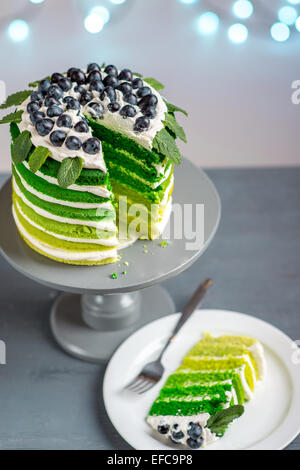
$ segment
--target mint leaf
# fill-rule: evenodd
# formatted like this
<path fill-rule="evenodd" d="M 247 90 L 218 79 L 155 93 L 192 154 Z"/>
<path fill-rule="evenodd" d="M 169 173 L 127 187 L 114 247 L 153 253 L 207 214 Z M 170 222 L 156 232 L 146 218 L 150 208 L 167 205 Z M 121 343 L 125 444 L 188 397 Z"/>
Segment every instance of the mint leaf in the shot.
<path fill-rule="evenodd" d="M 162 83 L 158 81 L 154 78 L 148 77 L 150 78 L 144 78 L 143 80 L 146 82 L 156 90 L 158 91 L 165 88 L 165 87 Z"/>
<path fill-rule="evenodd" d="M 176 145 L 175 140 L 164 127 L 163 129 L 158 132 L 155 137 L 153 141 L 153 148 L 162 154 L 166 156 L 176 164 L 179 164 L 181 161 L 181 155 Z"/>
<path fill-rule="evenodd" d="M 69 157 L 64 159 L 61 163 L 57 176 L 58 182 L 61 187 L 66 188 L 75 182 L 80 175 L 82 170 L 83 162 L 80 157 L 71 158 L 73 157 Z"/>
<path fill-rule="evenodd" d="M 178 124 L 173 114 L 167 113 L 165 116 L 165 126 L 177 137 L 181 139 L 182 141 L 186 143 L 187 141 L 184 129 Z"/>
<path fill-rule="evenodd" d="M 38 171 L 45 162 L 47 158 L 50 154 L 50 150 L 45 147 L 39 146 L 34 149 L 34 150 L 30 156 L 28 162 L 30 169 L 34 173 Z"/>
<path fill-rule="evenodd" d="M 20 110 L 9 114 L 5 116 L 0 120 L 0 124 L 13 122 L 17 123 L 21 122 L 21 118 L 23 111 L 24 110 Z"/>
<path fill-rule="evenodd" d="M 133 72 L 133 75 L 137 77 L 141 78 L 144 76 L 142 74 L 135 72 Z"/>
<path fill-rule="evenodd" d="M 101 70 L 105 68 L 106 64 L 107 63 L 103 62 L 100 68 Z"/>
<path fill-rule="evenodd" d="M 169 113 L 180 112 L 184 114 L 186 116 L 188 116 L 188 113 L 184 110 L 178 107 L 177 106 L 167 102 L 166 100 L 165 102 L 167 106 L 168 110 Z"/>
<path fill-rule="evenodd" d="M 31 90 L 23 90 L 25 91 L 20 91 L 8 96 L 6 102 L 0 105 L 0 109 L 4 109 L 13 106 L 17 106 L 23 103 L 28 97 L 32 92 Z"/>
<path fill-rule="evenodd" d="M 44 79 L 38 80 L 35 81 L 28 84 L 28 86 L 33 88 L 37 87 L 40 82 L 45 79 L 46 79 L 50 80 L 51 77 L 49 76 L 45 77 Z"/>
<path fill-rule="evenodd" d="M 12 142 L 14 142 L 16 138 L 20 135 L 20 131 L 18 125 L 17 126 L 16 122 L 11 122 L 10 125 L 10 133 L 12 140 Z"/>
<path fill-rule="evenodd" d="M 32 146 L 31 139 L 31 135 L 29 131 L 23 131 L 14 141 L 12 145 L 11 152 L 13 163 L 16 164 L 22 163 L 27 157 L 30 150 Z"/>
<path fill-rule="evenodd" d="M 244 412 L 244 407 L 241 405 L 235 405 L 222 410 L 211 416 L 208 420 L 206 425 L 210 430 L 216 434 L 224 434 L 226 426 L 230 424 L 233 420 L 240 417 Z"/>

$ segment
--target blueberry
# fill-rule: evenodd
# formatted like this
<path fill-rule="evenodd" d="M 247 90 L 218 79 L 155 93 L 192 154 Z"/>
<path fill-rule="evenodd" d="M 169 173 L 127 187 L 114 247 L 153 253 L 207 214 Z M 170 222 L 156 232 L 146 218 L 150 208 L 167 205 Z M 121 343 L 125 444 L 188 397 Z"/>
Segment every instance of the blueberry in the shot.
<path fill-rule="evenodd" d="M 55 85 L 52 85 L 48 88 L 47 93 L 47 97 L 53 97 L 57 99 L 59 99 L 61 98 L 63 93 L 61 88 L 59 86 Z"/>
<path fill-rule="evenodd" d="M 44 136 L 46 136 L 52 129 L 54 125 L 54 121 L 50 119 L 46 118 L 45 119 L 39 120 L 36 123 L 36 129 L 39 135 Z"/>
<path fill-rule="evenodd" d="M 72 73 L 75 71 L 81 70 L 75 67 L 72 67 L 68 69 L 67 73 L 67 77 L 71 78 Z"/>
<path fill-rule="evenodd" d="M 56 122 L 57 126 L 60 127 L 72 128 L 72 120 L 70 116 L 66 114 L 61 114 L 58 118 Z"/>
<path fill-rule="evenodd" d="M 160 434 L 166 434 L 168 433 L 170 428 L 168 424 L 160 424 L 162 425 L 158 425 L 157 430 Z"/>
<path fill-rule="evenodd" d="M 93 97 L 92 93 L 88 91 L 84 91 L 86 92 L 82 93 L 81 97 L 79 99 L 80 104 L 83 105 L 87 104 L 88 102 L 92 101 Z"/>
<path fill-rule="evenodd" d="M 43 96 L 42 94 L 36 91 L 35 91 L 30 95 L 30 99 L 31 101 L 35 101 L 39 102 L 40 106 L 42 104 Z"/>
<path fill-rule="evenodd" d="M 26 108 L 29 114 L 30 113 L 31 113 L 35 111 L 38 111 L 40 108 L 41 107 L 38 101 L 32 101 L 27 104 L 27 108 Z"/>
<path fill-rule="evenodd" d="M 80 86 L 80 84 L 84 84 L 86 81 L 86 77 L 83 71 L 79 69 L 75 70 L 71 73 L 70 79 L 74 82 L 78 83 Z"/>
<path fill-rule="evenodd" d="M 119 111 L 120 107 L 119 103 L 115 102 L 111 103 L 109 103 L 107 107 L 109 111 L 113 113 Z"/>
<path fill-rule="evenodd" d="M 109 75 L 108 75 L 104 78 L 103 83 L 106 87 L 107 86 L 117 87 L 119 85 L 119 81 L 118 81 L 117 77 Z"/>
<path fill-rule="evenodd" d="M 94 155 L 99 152 L 100 148 L 100 141 L 96 138 L 89 138 L 83 143 L 83 147 L 82 145 L 84 151 L 89 154 Z"/>
<path fill-rule="evenodd" d="M 50 97 L 48 96 L 45 98 L 44 105 L 47 107 L 55 105 L 60 105 L 60 101 L 55 98 L 56 97 L 50 96 Z"/>
<path fill-rule="evenodd" d="M 76 110 L 80 109 L 80 104 L 78 100 L 72 97 L 71 96 L 69 100 L 67 100 L 67 109 L 72 109 Z"/>
<path fill-rule="evenodd" d="M 36 124 L 37 122 L 42 120 L 45 116 L 45 112 L 35 111 L 30 114 L 30 119 L 32 123 L 32 124 Z"/>
<path fill-rule="evenodd" d="M 54 130 L 50 135 L 50 140 L 53 145 L 58 147 L 62 146 L 66 137 L 66 133 L 64 131 L 60 130 Z"/>
<path fill-rule="evenodd" d="M 123 69 L 120 73 L 118 77 L 120 79 L 118 80 L 123 80 L 132 81 L 133 76 L 131 70 L 127 69 Z"/>
<path fill-rule="evenodd" d="M 127 82 L 124 82 L 120 84 L 117 89 L 123 93 L 123 94 L 127 94 L 132 92 L 132 86 L 131 84 Z"/>
<path fill-rule="evenodd" d="M 65 96 L 63 99 L 63 102 L 68 104 L 70 100 L 71 102 L 74 98 L 73 97 L 68 95 L 69 96 Z"/>
<path fill-rule="evenodd" d="M 186 442 L 189 447 L 193 449 L 197 449 L 200 448 L 203 442 L 203 439 L 201 438 L 196 439 L 188 438 Z"/>
<path fill-rule="evenodd" d="M 103 91 L 100 96 L 100 99 L 103 100 L 104 100 L 106 96 L 108 97 L 111 102 L 115 102 L 116 100 L 116 93 L 113 87 L 105 87 Z"/>
<path fill-rule="evenodd" d="M 75 131 L 82 133 L 87 133 L 89 131 L 89 127 L 86 121 L 80 120 L 82 121 L 77 122 L 74 127 Z"/>
<path fill-rule="evenodd" d="M 141 78 L 136 78 L 132 81 L 132 85 L 133 89 L 135 89 L 143 87 L 143 82 Z"/>
<path fill-rule="evenodd" d="M 202 436 L 203 430 L 201 426 L 197 423 L 190 422 L 189 425 L 187 432 L 187 433 L 191 438 L 196 440 Z"/>
<path fill-rule="evenodd" d="M 123 98 L 125 102 L 130 103 L 132 105 L 137 105 L 137 98 L 135 94 L 131 93 L 126 93 L 128 94 L 125 94 Z"/>
<path fill-rule="evenodd" d="M 142 132 L 148 129 L 150 125 L 150 121 L 148 117 L 140 116 L 142 117 L 137 118 L 134 125 L 134 130 L 138 132 Z"/>
<path fill-rule="evenodd" d="M 95 70 L 101 71 L 100 70 L 100 66 L 96 63 L 90 63 L 89 65 L 88 63 L 87 69 L 87 73 L 89 73 Z"/>
<path fill-rule="evenodd" d="M 57 83 L 58 83 L 59 80 L 63 78 L 63 75 L 60 73 L 53 73 L 51 76 L 51 82 L 52 84 Z"/>
<path fill-rule="evenodd" d="M 62 77 L 58 82 L 58 86 L 64 91 L 69 91 L 72 87 L 72 83 L 70 79 L 66 77 Z"/>
<path fill-rule="evenodd" d="M 90 83 L 92 80 L 101 81 L 102 79 L 101 73 L 97 70 L 92 70 L 94 71 L 90 72 L 87 78 L 87 82 Z"/>
<path fill-rule="evenodd" d="M 47 93 L 47 91 L 51 85 L 51 82 L 47 79 L 45 79 L 41 81 L 38 86 L 38 90 L 44 97 Z"/>
<path fill-rule="evenodd" d="M 47 109 L 47 116 L 50 117 L 54 117 L 59 116 L 63 113 L 63 109 L 55 104 Z"/>
<path fill-rule="evenodd" d="M 180 430 L 178 431 L 172 431 L 171 435 L 174 441 L 178 441 L 184 438 L 184 433 Z"/>
<path fill-rule="evenodd" d="M 100 92 L 103 91 L 104 87 L 104 85 L 102 81 L 94 80 L 93 79 L 90 83 L 89 90 L 92 91 L 96 91 Z"/>
<path fill-rule="evenodd" d="M 125 105 L 120 111 L 120 114 L 124 117 L 122 118 L 133 117 L 136 115 L 136 110 L 133 106 L 129 105 Z"/>
<path fill-rule="evenodd" d="M 92 114 L 95 114 L 99 116 L 102 116 L 104 111 L 104 109 L 101 103 L 100 103 L 93 102 L 89 104 L 89 108 L 91 108 L 92 109 L 94 113 Z"/>
<path fill-rule="evenodd" d="M 65 143 L 66 147 L 71 150 L 78 150 L 81 148 L 82 144 L 82 143 L 78 137 L 74 136 L 69 136 L 71 137 L 68 137 Z"/>
<path fill-rule="evenodd" d="M 80 85 L 76 85 L 74 88 L 74 90 L 76 93 L 80 93 L 81 94 L 85 92 L 86 90 L 84 86 Z"/>
<path fill-rule="evenodd" d="M 143 108 L 142 113 L 143 111 L 144 116 L 149 117 L 147 118 L 153 119 L 156 115 L 156 110 L 154 106 L 151 106 Z"/>
<path fill-rule="evenodd" d="M 141 98 L 150 94 L 151 94 L 151 89 L 147 86 L 143 86 L 139 88 L 137 92 L 137 96 Z"/>
<path fill-rule="evenodd" d="M 107 67 L 106 65 L 104 72 L 112 76 L 117 77 L 118 73 L 118 72 L 117 68 L 113 65 L 108 65 Z"/>
<path fill-rule="evenodd" d="M 141 108 L 151 106 L 155 106 L 157 105 L 158 99 L 155 95 L 151 94 L 149 94 L 143 97 L 139 100 L 138 104 Z"/>

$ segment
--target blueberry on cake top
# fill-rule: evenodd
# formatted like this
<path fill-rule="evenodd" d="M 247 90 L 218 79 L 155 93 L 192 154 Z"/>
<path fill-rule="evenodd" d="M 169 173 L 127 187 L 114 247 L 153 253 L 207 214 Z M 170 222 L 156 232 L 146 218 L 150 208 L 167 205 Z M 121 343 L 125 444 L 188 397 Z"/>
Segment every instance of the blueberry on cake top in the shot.
<path fill-rule="evenodd" d="M 30 247 L 42 254 L 58 261 L 74 264 L 102 264 L 116 261 L 118 257 L 118 248 L 141 238 L 153 239 L 159 236 L 166 224 L 171 212 L 172 194 L 174 184 L 173 165 L 180 163 L 181 156 L 175 141 L 177 137 L 186 142 L 184 130 L 176 121 L 175 112 L 186 112 L 166 101 L 158 92 L 164 86 L 153 78 L 144 78 L 127 68 L 119 69 L 113 65 L 90 63 L 85 70 L 73 66 L 63 73 L 56 72 L 44 79 L 30 84 L 32 89 L 10 95 L 0 109 L 14 106 L 15 110 L 3 118 L 0 123 L 10 123 L 12 142 L 13 198 L 13 214 L 20 235 Z M 134 204 L 142 204 L 144 210 L 137 213 Z M 121 225 L 126 228 L 121 238 L 119 229 Z"/>
<path fill-rule="evenodd" d="M 224 435 L 229 424 L 244 412 L 243 404 L 252 398 L 256 382 L 263 379 L 266 367 L 263 348 L 259 341 L 245 336 L 233 336 L 225 335 L 218 337 L 214 337 L 209 334 L 205 334 L 202 340 L 197 343 L 185 356 L 179 368 L 169 376 L 150 410 L 147 420 L 158 436 L 169 439 L 176 444 L 183 444 L 189 448 L 196 449 L 206 446 Z"/>

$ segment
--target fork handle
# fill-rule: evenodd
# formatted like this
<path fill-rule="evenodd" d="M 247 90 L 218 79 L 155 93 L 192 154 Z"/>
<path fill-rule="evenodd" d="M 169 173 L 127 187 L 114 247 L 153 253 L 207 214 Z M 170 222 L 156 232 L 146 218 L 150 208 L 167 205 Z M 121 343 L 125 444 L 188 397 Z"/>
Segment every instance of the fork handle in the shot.
<path fill-rule="evenodd" d="M 212 279 L 207 279 L 200 284 L 200 285 L 196 290 L 184 308 L 180 317 L 171 335 L 160 354 L 159 359 L 162 357 L 169 344 L 174 340 L 176 336 L 179 331 L 199 305 L 212 283 Z"/>

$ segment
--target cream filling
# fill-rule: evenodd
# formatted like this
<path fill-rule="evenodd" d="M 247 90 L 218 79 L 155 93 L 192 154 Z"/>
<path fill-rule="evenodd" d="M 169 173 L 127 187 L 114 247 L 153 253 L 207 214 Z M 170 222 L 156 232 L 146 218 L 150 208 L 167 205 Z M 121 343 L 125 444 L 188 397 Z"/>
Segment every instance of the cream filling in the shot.
<path fill-rule="evenodd" d="M 24 228 L 20 222 L 13 207 L 12 210 L 14 219 L 20 233 L 34 246 L 41 251 L 55 258 L 72 261 L 99 261 L 110 258 L 117 258 L 117 250 L 113 249 L 104 251 L 93 252 L 79 251 L 70 251 L 52 247 L 47 244 L 41 242 L 34 237 L 29 234 Z"/>
<path fill-rule="evenodd" d="M 97 186 L 81 185 L 71 184 L 67 189 L 76 191 L 87 192 L 94 194 L 98 196 L 106 198 L 110 198 L 112 193 L 104 186 Z M 59 186 L 57 178 L 46 175 L 39 171 L 38 170 L 35 174 L 46 181 L 57 186 Z M 25 161 L 22 163 L 30 170 L 28 163 Z"/>
<path fill-rule="evenodd" d="M 100 230 L 105 230 L 114 232 L 118 232 L 116 226 L 114 222 L 110 221 L 103 220 L 98 222 L 94 221 L 77 219 L 67 218 L 58 216 L 51 213 L 31 203 L 21 191 L 16 182 L 13 178 L 13 187 L 16 193 L 23 201 L 27 205 L 40 215 L 47 218 L 64 223 L 68 223 L 70 224 L 91 226 L 96 228 Z"/>
<path fill-rule="evenodd" d="M 72 202 L 54 198 L 38 191 L 32 186 L 30 186 L 22 176 L 16 167 L 15 168 L 22 183 L 26 190 L 27 190 L 34 195 L 45 201 L 62 205 L 70 207 L 86 209 L 113 210 L 114 210 L 112 205 L 110 202 L 100 203 L 92 203 Z"/>

